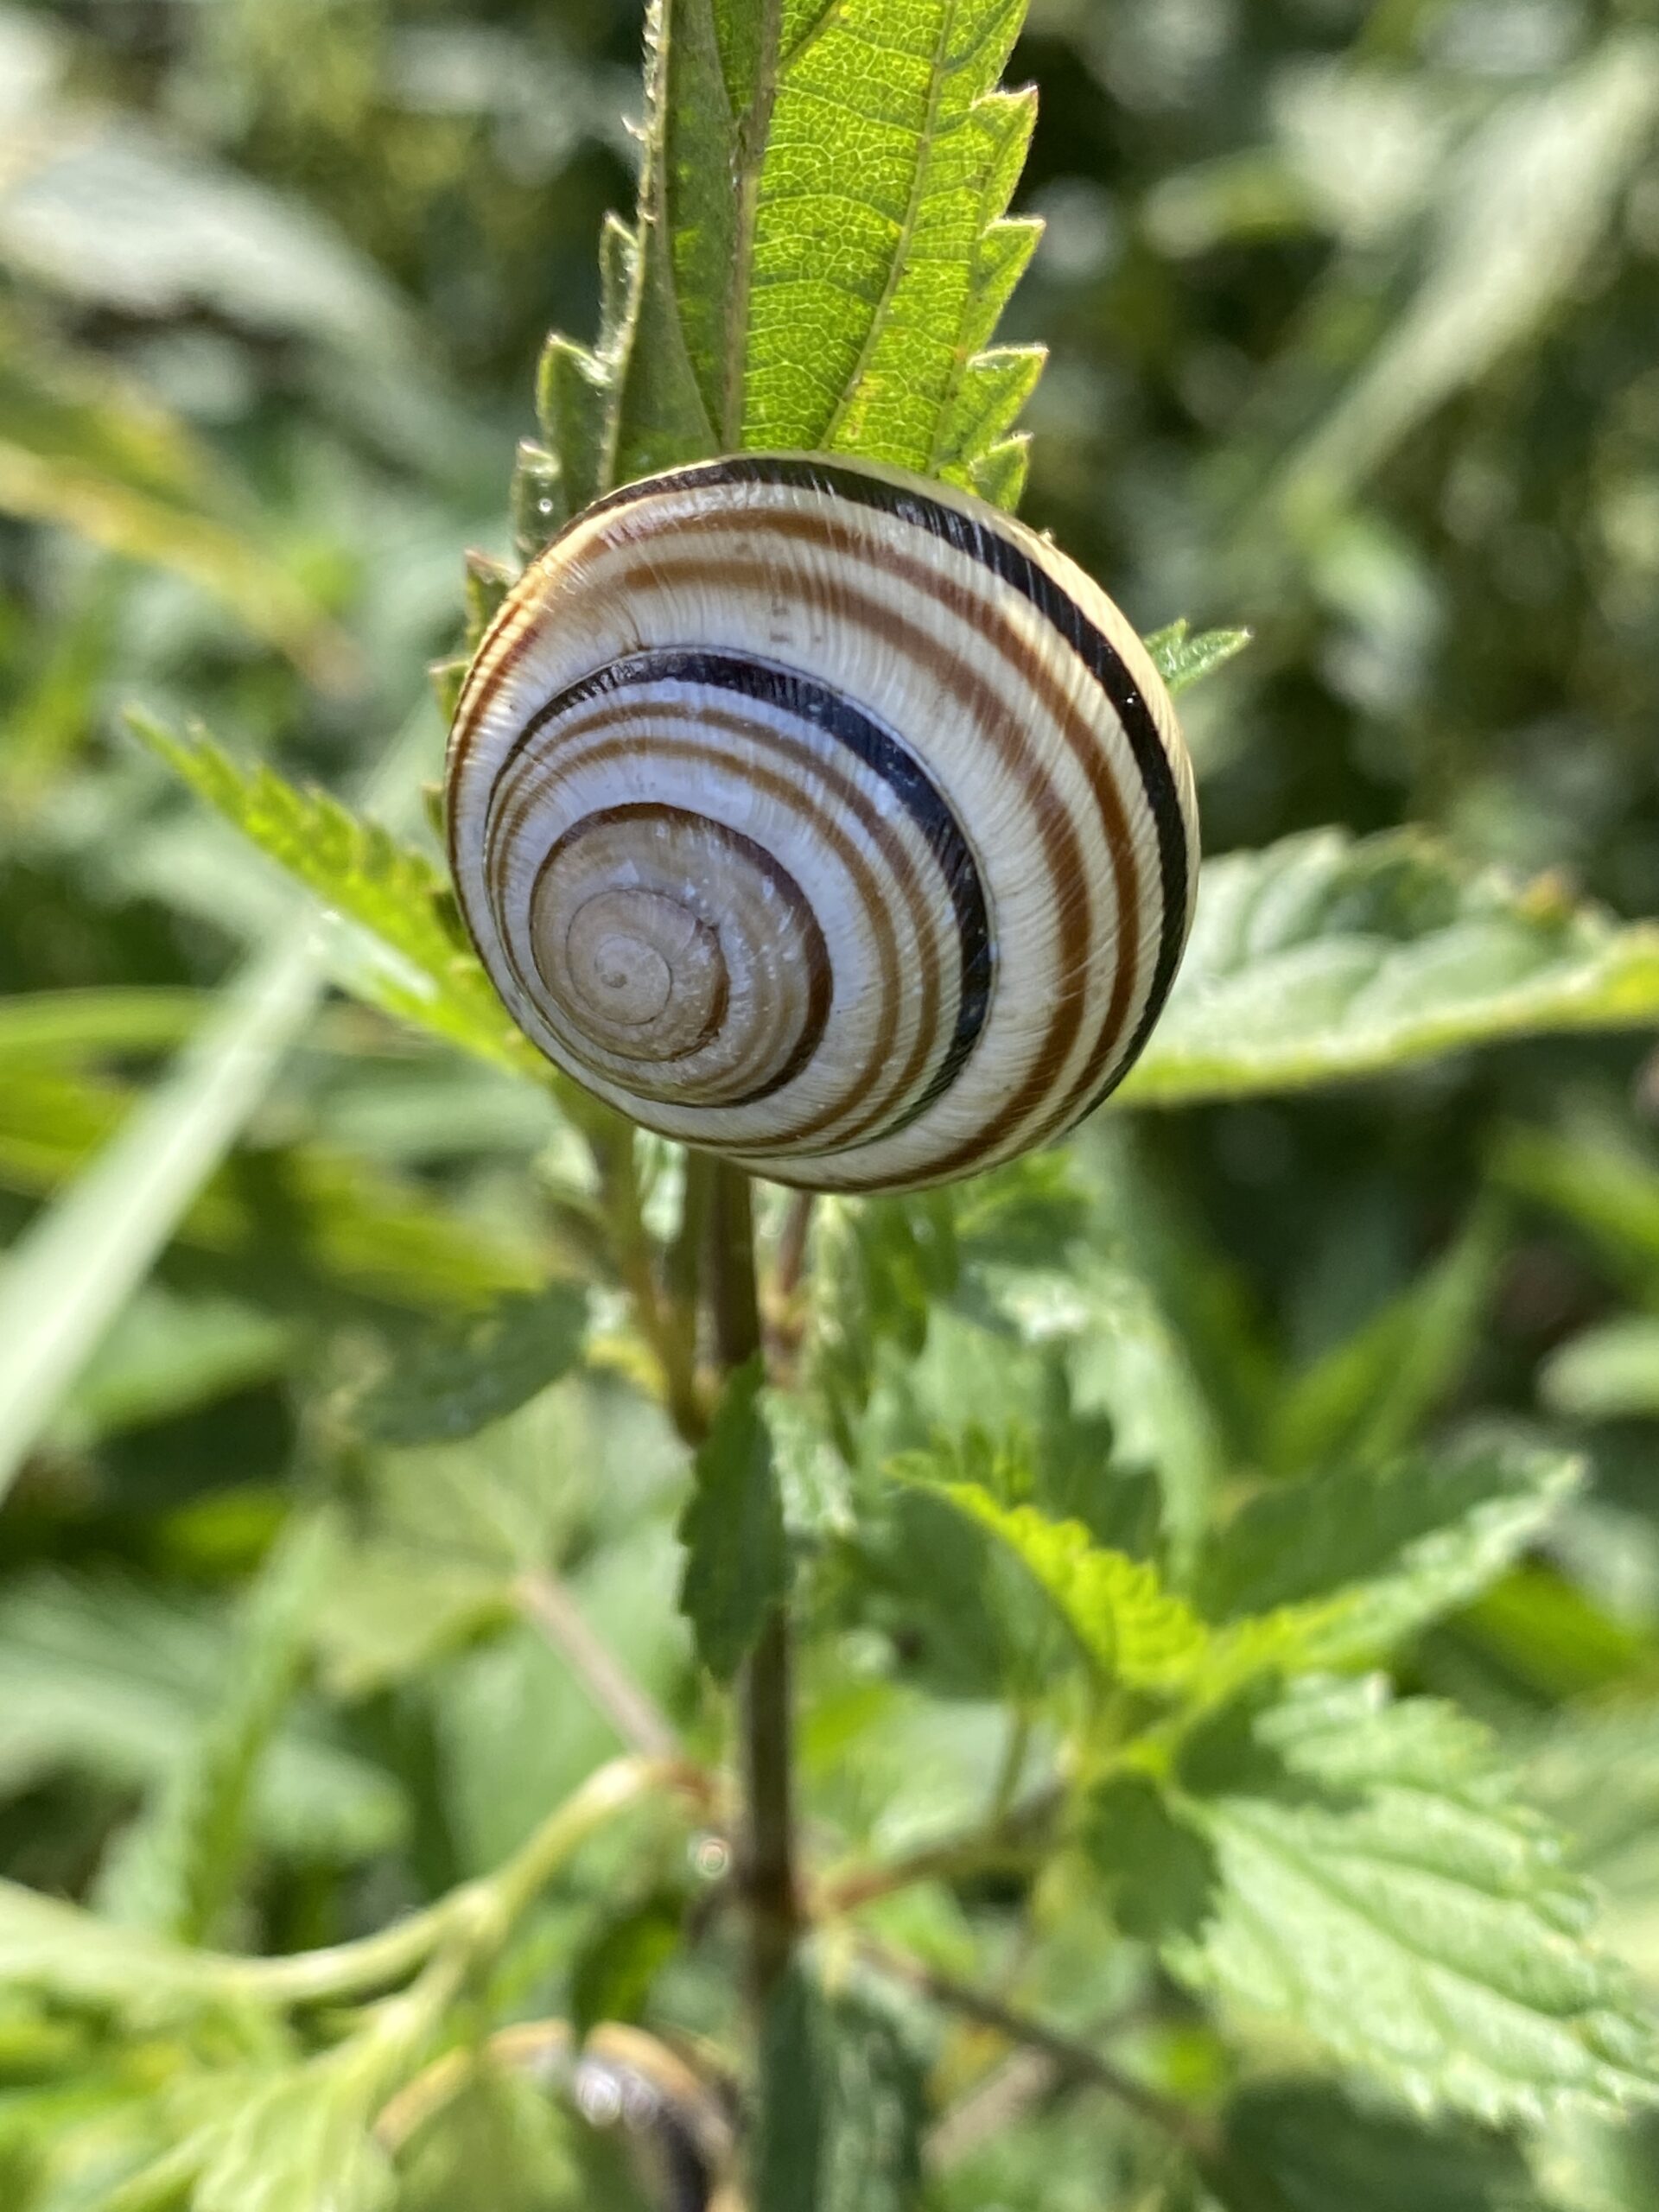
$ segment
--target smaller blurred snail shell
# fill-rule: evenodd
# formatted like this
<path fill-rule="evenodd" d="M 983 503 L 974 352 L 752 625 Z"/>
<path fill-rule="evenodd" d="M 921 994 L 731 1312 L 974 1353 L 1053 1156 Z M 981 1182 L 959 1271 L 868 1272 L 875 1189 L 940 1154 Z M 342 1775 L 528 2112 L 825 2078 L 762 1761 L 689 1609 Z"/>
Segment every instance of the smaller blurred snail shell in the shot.
<path fill-rule="evenodd" d="M 973 497 L 893 470 L 812 456 L 746 454 L 652 477 L 601 499 L 567 527 L 510 592 L 469 670 L 449 740 L 446 805 L 455 887 L 470 936 L 515 1021 L 569 1075 L 640 1123 L 780 1182 L 840 1192 L 900 1189 L 958 1178 L 1045 1142 L 1070 1127 L 1109 1092 L 1141 1049 L 1171 987 L 1190 925 L 1199 844 L 1191 769 L 1168 694 L 1131 626 L 1105 594 L 1053 545 Z"/>

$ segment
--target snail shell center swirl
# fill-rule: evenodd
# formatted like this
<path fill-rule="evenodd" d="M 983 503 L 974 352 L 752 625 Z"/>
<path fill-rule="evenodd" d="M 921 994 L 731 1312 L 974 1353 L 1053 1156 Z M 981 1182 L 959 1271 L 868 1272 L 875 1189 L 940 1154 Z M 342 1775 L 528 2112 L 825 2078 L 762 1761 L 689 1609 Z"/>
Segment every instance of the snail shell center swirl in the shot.
<path fill-rule="evenodd" d="M 611 806 L 579 817 L 555 839 L 537 866 L 524 916 L 527 953 L 545 996 L 544 1011 L 587 1065 L 630 1071 L 628 1080 L 645 1096 L 663 1084 L 669 1097 L 704 1095 L 715 1103 L 766 1096 L 798 1074 L 817 1048 L 827 1018 L 833 977 L 821 930 L 797 881 L 773 855 L 728 824 L 656 801 Z M 538 783 L 546 766 L 527 763 L 546 798 L 557 783 Z"/>
<path fill-rule="evenodd" d="M 706 1033 L 728 982 L 718 934 L 683 905 L 661 892 L 645 888 L 617 888 L 599 892 L 576 908 L 559 944 L 557 918 L 538 912 L 531 921 L 537 969 L 550 989 L 567 982 L 573 1013 L 587 1016 L 583 1025 L 595 1042 L 652 1060 L 674 1057 L 676 1035 L 688 1028 L 697 1036 Z M 672 1007 L 673 1018 L 665 1033 L 662 1020 Z"/>

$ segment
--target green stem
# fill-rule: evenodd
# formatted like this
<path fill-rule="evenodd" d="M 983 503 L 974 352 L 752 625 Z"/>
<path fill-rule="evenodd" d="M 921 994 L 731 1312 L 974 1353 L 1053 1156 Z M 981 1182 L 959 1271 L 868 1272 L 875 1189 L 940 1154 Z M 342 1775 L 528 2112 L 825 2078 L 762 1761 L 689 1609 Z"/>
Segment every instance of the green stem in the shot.
<path fill-rule="evenodd" d="M 858 1946 L 861 1954 L 875 1970 L 908 1986 L 936 2004 L 992 2031 L 1012 2044 L 1046 2056 L 1062 2077 L 1097 2088 L 1175 2139 L 1202 2164 L 1214 2158 L 1219 2147 L 1216 2128 L 1204 2117 L 1135 2078 L 1092 2046 L 993 1995 L 942 1974 L 907 1955 L 865 1939 Z"/>
<path fill-rule="evenodd" d="M 361 1941 L 279 1958 L 220 1958 L 214 1978 L 226 1992 L 288 2007 L 361 1998 L 398 1983 L 452 1942 L 458 1946 L 472 1970 L 488 1964 L 554 1874 L 592 1834 L 631 1806 L 659 1791 L 680 1791 L 704 1802 L 710 1794 L 707 1777 L 682 1760 L 622 1758 L 598 1770 L 537 1829 L 517 1854 L 490 1876 L 462 1886 L 429 1908 Z"/>
<path fill-rule="evenodd" d="M 1062 1793 L 1055 1785 L 1047 1785 L 1012 1807 L 991 1825 L 925 1847 L 900 1859 L 833 1872 L 824 1879 L 813 1900 L 816 1916 L 830 1918 L 852 1913 L 868 1904 L 922 1883 L 963 1881 L 992 1872 L 1029 1872 L 1043 1856 L 1046 1842 L 1062 1803 Z"/>
<path fill-rule="evenodd" d="M 786 1611 L 779 1605 L 768 1618 L 739 1678 L 738 1705 L 741 1740 L 741 1816 L 738 1878 L 748 1919 L 751 1994 L 759 2011 L 788 1962 L 801 1923 L 794 1821 L 791 1637 Z M 723 1374 L 744 1366 L 760 1353 L 761 1338 L 750 1189 L 747 1176 L 721 1161 L 713 1170 L 707 1237 L 707 1287 L 715 1354 Z"/>
<path fill-rule="evenodd" d="M 705 1232 L 706 1299 L 710 1317 L 715 1358 L 723 1376 L 747 1364 L 760 1351 L 761 1340 L 750 1185 L 747 1176 L 722 1160 L 708 1162 L 709 1192 Z"/>

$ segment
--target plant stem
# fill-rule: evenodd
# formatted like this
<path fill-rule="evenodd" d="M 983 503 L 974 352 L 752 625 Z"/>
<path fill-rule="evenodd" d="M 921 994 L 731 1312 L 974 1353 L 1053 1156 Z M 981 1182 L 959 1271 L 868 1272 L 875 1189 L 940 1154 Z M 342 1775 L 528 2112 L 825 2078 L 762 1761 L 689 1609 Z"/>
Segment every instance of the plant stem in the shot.
<path fill-rule="evenodd" d="M 712 1327 L 714 1356 L 723 1376 L 741 1367 L 760 1352 L 761 1342 L 750 1187 L 747 1177 L 722 1160 L 710 1163 L 706 1222 L 706 1296 Z"/>
<path fill-rule="evenodd" d="M 792 1193 L 785 1211 L 776 1249 L 766 1306 L 766 1345 L 768 1364 L 775 1382 L 786 1386 L 792 1382 L 804 1330 L 801 1291 L 806 1264 L 814 1205 L 814 1193 L 800 1192 Z"/>
<path fill-rule="evenodd" d="M 951 1882 L 992 1872 L 1030 1872 L 1041 1858 L 1045 1839 L 1063 1800 L 1058 1786 L 1049 1783 L 1013 1805 L 991 1824 L 926 1847 L 898 1859 L 832 1871 L 820 1885 L 813 1901 L 815 1916 L 829 1918 L 853 1913 L 866 1905 L 921 1883 Z"/>
<path fill-rule="evenodd" d="M 738 1881 L 748 1916 L 750 1981 L 753 2001 L 759 2011 L 787 1964 L 801 1924 L 801 1909 L 796 1866 L 791 1728 L 791 1652 L 787 1612 L 779 1605 L 768 1618 L 739 1678 L 741 1796 Z M 722 1162 L 715 1166 L 709 1195 L 706 1279 L 715 1355 L 723 1374 L 743 1366 L 760 1353 L 761 1343 L 750 1190 L 747 1176 Z"/>
<path fill-rule="evenodd" d="M 543 1570 L 524 1573 L 513 1587 L 520 1610 L 565 1660 L 595 1707 L 631 1750 L 647 1758 L 669 1759 L 683 1751 L 671 1724 L 645 1688 L 634 1678 L 593 1630 L 568 1586 L 554 1573 Z"/>
<path fill-rule="evenodd" d="M 1023 2048 L 1046 2056 L 1061 2076 L 1097 2087 L 1177 2140 L 1201 2163 L 1213 2158 L 1216 2149 L 1215 2131 L 1207 2120 L 1133 2077 L 1090 2046 L 991 1995 L 934 1971 L 921 1961 L 863 1938 L 858 1948 L 872 1967 L 949 2010 L 954 2011 Z"/>
<path fill-rule="evenodd" d="M 791 1648 L 787 1616 L 781 1605 L 772 1611 L 741 1674 L 739 1692 L 742 1738 L 743 1818 L 741 1878 L 750 1920 L 750 1976 L 754 2001 L 762 2005 L 788 1962 L 799 1930 L 801 1914 L 795 1866 L 791 1728 Z"/>
<path fill-rule="evenodd" d="M 779 1243 L 774 1271 L 774 1294 L 781 1305 L 794 1299 L 799 1289 L 804 1274 L 816 1194 L 810 1192 L 795 1192 L 790 1199 Z"/>
<path fill-rule="evenodd" d="M 706 1804 L 710 1795 L 709 1777 L 683 1760 L 644 1760 L 626 1757 L 596 1770 L 543 1822 L 515 1855 L 489 1876 L 470 1882 L 421 1911 L 359 1941 L 287 1956 L 259 1958 L 212 1956 L 207 1961 L 212 1980 L 226 1990 L 283 2006 L 346 2000 L 399 1982 L 451 1940 L 461 1942 L 475 1961 L 492 1956 L 553 1875 L 588 1838 L 631 1806 L 658 1791 L 678 1791 Z"/>

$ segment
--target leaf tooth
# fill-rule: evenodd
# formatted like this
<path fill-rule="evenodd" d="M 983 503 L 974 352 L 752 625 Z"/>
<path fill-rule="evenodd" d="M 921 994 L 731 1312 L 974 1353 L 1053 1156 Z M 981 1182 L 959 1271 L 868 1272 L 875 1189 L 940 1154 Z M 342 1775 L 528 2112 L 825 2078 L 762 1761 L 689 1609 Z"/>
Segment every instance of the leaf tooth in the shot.
<path fill-rule="evenodd" d="M 1022 174 L 1037 115 L 1037 97 L 1034 88 L 987 92 L 976 101 L 968 119 L 984 143 L 985 170 L 982 206 L 985 221 L 1003 214 Z"/>
<path fill-rule="evenodd" d="M 969 467 L 1010 431 L 1040 377 L 1046 357 L 1046 348 L 1034 346 L 1009 346 L 984 351 L 968 362 L 940 449 L 947 458 Z"/>
<path fill-rule="evenodd" d="M 950 480 L 961 482 L 992 504 L 1010 513 L 1018 508 L 1029 473 L 1030 435 L 1023 433 L 994 445 L 966 465 L 954 464 L 944 472 Z"/>
<path fill-rule="evenodd" d="M 989 224 L 982 234 L 976 260 L 968 306 L 959 343 L 964 357 L 971 359 L 988 349 L 997 323 L 1020 280 L 1024 276 L 1043 232 L 1043 223 L 1038 218 L 1001 218 Z"/>

